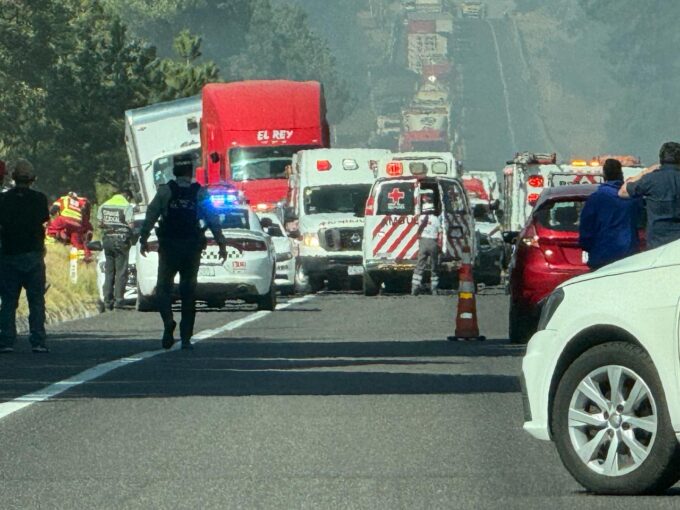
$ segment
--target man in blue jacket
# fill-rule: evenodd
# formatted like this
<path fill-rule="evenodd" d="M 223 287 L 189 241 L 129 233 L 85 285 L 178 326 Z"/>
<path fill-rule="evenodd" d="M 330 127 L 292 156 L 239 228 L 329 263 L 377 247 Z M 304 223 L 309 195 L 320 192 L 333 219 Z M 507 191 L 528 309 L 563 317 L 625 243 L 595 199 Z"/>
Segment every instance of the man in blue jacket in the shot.
<path fill-rule="evenodd" d="M 614 159 L 607 159 L 603 166 L 604 182 L 599 187 L 587 200 L 581 213 L 580 222 L 580 244 L 584 251 L 588 252 L 588 264 L 591 269 L 597 269 L 605 265 L 633 254 L 639 252 L 638 224 L 641 212 L 641 205 L 640 200 L 629 200 L 619 197 L 619 190 L 623 184 L 623 176 L 621 163 Z"/>

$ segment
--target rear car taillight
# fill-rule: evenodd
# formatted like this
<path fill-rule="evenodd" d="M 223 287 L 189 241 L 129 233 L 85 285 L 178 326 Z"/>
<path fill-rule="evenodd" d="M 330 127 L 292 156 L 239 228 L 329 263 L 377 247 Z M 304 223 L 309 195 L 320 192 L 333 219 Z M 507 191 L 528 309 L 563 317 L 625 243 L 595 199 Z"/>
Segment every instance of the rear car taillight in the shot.
<path fill-rule="evenodd" d="M 256 240 L 239 240 L 235 241 L 229 240 L 228 239 L 227 244 L 241 251 L 267 251 L 267 246 L 264 241 Z"/>
<path fill-rule="evenodd" d="M 538 200 L 540 196 L 540 194 L 538 193 L 532 193 L 527 196 L 527 201 L 531 206 L 535 205 Z"/>

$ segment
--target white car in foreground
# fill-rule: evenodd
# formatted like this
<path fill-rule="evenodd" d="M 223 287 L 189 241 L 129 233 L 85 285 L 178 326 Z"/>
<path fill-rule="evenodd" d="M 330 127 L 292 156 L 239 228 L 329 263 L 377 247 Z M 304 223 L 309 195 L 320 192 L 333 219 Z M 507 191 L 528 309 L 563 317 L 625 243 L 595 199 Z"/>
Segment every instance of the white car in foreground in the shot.
<path fill-rule="evenodd" d="M 296 248 L 295 243 L 291 238 L 287 236 L 283 224 L 277 214 L 273 212 L 258 212 L 257 214 L 264 230 L 271 238 L 274 245 L 276 256 L 276 273 L 275 282 L 278 290 L 284 295 L 290 295 L 294 293 L 295 289 L 296 255 L 295 257 Z"/>
<path fill-rule="evenodd" d="M 242 300 L 248 303 L 254 303 L 262 310 L 274 310 L 276 306 L 275 270 L 276 258 L 274 246 L 269 235 L 264 232 L 257 216 L 247 206 L 235 205 L 219 211 L 222 231 L 227 241 L 227 259 L 223 262 L 219 257 L 219 248 L 208 231 L 208 245 L 202 254 L 199 268 L 196 295 L 196 300 L 206 302 L 209 307 L 218 308 L 223 306 L 226 300 Z M 136 265 L 138 286 L 137 307 L 138 311 L 151 311 L 155 309 L 155 294 L 158 265 L 158 239 L 152 234 L 148 241 L 149 252 L 146 257 L 142 256 L 137 243 Z M 179 285 L 179 274 L 175 279 L 175 285 Z"/>
<path fill-rule="evenodd" d="M 565 466 L 578 482 L 591 491 L 614 494 L 637 494 L 663 491 L 680 479 L 680 329 L 680 240 L 666 246 L 619 261 L 594 272 L 570 280 L 559 287 L 544 304 L 538 332 L 532 337 L 523 360 L 522 384 L 525 408 L 525 430 L 538 439 L 554 441 Z"/>

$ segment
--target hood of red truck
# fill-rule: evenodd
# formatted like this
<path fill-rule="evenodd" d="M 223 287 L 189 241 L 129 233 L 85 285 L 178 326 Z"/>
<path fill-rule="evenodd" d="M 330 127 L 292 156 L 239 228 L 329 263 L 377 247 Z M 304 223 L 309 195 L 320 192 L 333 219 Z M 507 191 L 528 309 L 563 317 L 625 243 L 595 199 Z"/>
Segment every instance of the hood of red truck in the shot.
<path fill-rule="evenodd" d="M 234 183 L 237 188 L 243 191 L 245 198 L 251 206 L 255 206 L 262 204 L 274 205 L 286 199 L 288 190 L 288 181 L 285 179 L 261 179 Z"/>

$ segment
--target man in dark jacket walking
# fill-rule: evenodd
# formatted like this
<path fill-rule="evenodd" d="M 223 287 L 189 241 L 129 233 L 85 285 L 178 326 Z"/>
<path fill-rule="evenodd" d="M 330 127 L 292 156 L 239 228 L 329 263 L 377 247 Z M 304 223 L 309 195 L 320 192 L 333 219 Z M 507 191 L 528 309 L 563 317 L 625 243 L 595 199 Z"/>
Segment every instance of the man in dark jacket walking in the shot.
<path fill-rule="evenodd" d="M 653 249 L 674 241 L 680 239 L 680 143 L 674 142 L 667 142 L 662 145 L 659 153 L 660 165 L 655 165 L 646 169 L 638 175 L 628 180 L 619 191 L 619 196 L 626 198 L 644 198 L 646 202 L 647 220 L 647 248 Z"/>
<path fill-rule="evenodd" d="M 619 197 L 619 190 L 623 184 L 623 176 L 621 163 L 614 159 L 607 159 L 603 166 L 604 182 L 587 200 L 581 213 L 579 230 L 581 247 L 588 253 L 588 264 L 591 269 L 596 269 L 615 261 L 633 254 L 639 252 L 638 224 L 641 212 L 641 205 L 639 200 L 627 200 Z"/>
<path fill-rule="evenodd" d="M 44 261 L 45 251 L 45 223 L 50 219 L 47 196 L 30 188 L 35 180 L 32 164 L 26 160 L 17 160 L 11 176 L 15 183 L 14 188 L 0 195 L 0 235 L 1 241 L 0 264 L 0 352 L 7 353 L 12 352 L 17 333 L 16 328 L 16 312 L 22 288 L 25 289 L 29 308 L 29 337 L 33 352 L 46 354 L 45 305 L 46 270 Z"/>
<path fill-rule="evenodd" d="M 220 220 L 210 206 L 210 200 L 206 190 L 197 183 L 192 183 L 193 163 L 191 156 L 181 156 L 174 157 L 173 172 L 176 178 L 165 185 L 159 187 L 156 195 L 149 205 L 140 235 L 140 253 L 145 257 L 148 251 L 148 238 L 155 224 L 159 221 L 156 231 L 159 242 L 159 263 L 156 296 L 159 309 L 164 325 L 162 348 L 169 349 L 174 343 L 174 331 L 177 323 L 173 320 L 172 299 L 175 275 L 179 272 L 180 278 L 179 291 L 182 304 L 181 309 L 180 335 L 182 349 L 192 349 L 191 338 L 193 334 L 195 315 L 195 292 L 202 251 L 206 245 L 206 239 L 199 220 L 204 221 L 218 244 L 222 261 L 227 259 L 226 242 L 221 230 Z"/>

